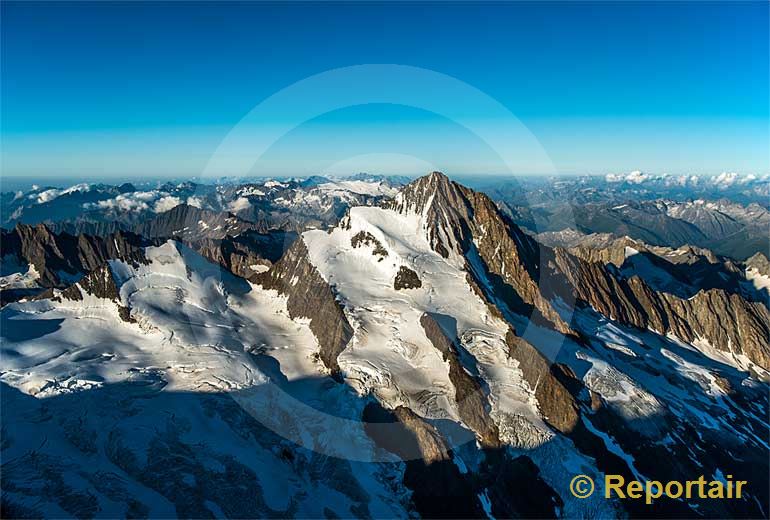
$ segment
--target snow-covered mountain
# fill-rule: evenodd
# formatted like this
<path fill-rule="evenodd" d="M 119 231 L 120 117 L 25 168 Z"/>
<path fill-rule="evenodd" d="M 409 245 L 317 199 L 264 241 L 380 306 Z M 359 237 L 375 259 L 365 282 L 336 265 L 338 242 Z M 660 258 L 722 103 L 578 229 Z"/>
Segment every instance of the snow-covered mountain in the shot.
<path fill-rule="evenodd" d="M 118 186 L 84 183 L 65 188 L 35 188 L 29 191 L 3 193 L 0 220 L 3 227 L 9 228 L 18 224 L 47 224 L 53 231 L 65 231 L 71 233 L 105 234 L 119 230 L 126 231 L 145 226 L 158 215 L 183 205 L 220 213 L 229 213 L 249 221 L 259 230 L 281 229 L 287 231 L 303 231 L 310 227 L 322 227 L 335 223 L 349 206 L 374 204 L 394 194 L 401 181 L 396 178 L 359 175 L 348 179 L 329 179 L 321 176 L 308 179 L 264 180 L 249 183 L 201 184 L 191 182 L 154 184 L 150 183 L 137 187 L 128 183 Z"/>
<path fill-rule="evenodd" d="M 394 192 L 361 195 L 383 197 L 364 205 L 351 204 L 330 229 L 306 229 L 277 256 L 267 255 L 269 241 L 230 241 L 257 231 L 239 228 L 236 236 L 212 237 L 205 247 L 186 236 L 158 232 L 129 256 L 117 245 L 72 285 L 59 280 L 46 292 L 2 307 L 2 452 L 3 516 L 289 517 L 609 517 L 631 515 L 678 517 L 765 517 L 768 510 L 768 388 L 770 315 L 766 304 L 721 284 L 706 288 L 670 266 L 702 265 L 698 252 L 667 254 L 624 245 L 621 264 L 613 239 L 602 240 L 603 253 L 576 237 L 568 249 L 544 246 L 520 229 L 491 199 L 433 172 Z M 568 483 L 577 474 L 591 475 L 600 486 L 603 474 L 664 481 L 737 475 L 751 483 L 742 500 L 660 499 L 652 503 L 572 497 Z M 766 278 L 766 259 L 756 258 L 735 270 Z M 147 228 L 174 230 L 188 218 L 181 214 Z M 39 265 L 18 254 L 12 266 Z M 50 244 L 62 238 L 39 231 Z M 336 191 L 314 181 L 312 190 Z M 255 270 L 242 267 L 263 260 Z"/>

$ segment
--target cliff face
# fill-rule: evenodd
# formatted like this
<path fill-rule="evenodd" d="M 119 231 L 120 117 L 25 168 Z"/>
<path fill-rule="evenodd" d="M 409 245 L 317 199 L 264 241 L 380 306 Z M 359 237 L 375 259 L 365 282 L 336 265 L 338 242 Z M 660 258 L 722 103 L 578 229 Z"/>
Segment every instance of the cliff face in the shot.
<path fill-rule="evenodd" d="M 574 378 L 574 374 L 569 374 L 568 369 L 552 364 L 533 346 L 510 331 L 505 337 L 509 350 L 509 356 L 517 360 L 523 376 L 535 393 L 540 409 L 545 421 L 553 428 L 563 433 L 567 434 L 573 431 L 579 421 L 579 407 L 573 396 L 563 382 L 564 376 Z M 561 380 L 557 378 L 557 374 L 562 376 Z"/>
<path fill-rule="evenodd" d="M 209 260 L 218 264 L 238 276 L 254 281 L 257 274 L 265 271 L 276 262 L 297 238 L 296 234 L 279 231 L 260 233 L 252 231 L 248 231 L 233 237 L 228 236 L 222 239 L 205 238 L 184 242 L 191 248 Z"/>
<path fill-rule="evenodd" d="M 425 313 L 420 319 L 420 323 L 432 344 L 442 353 L 444 360 L 449 362 L 449 377 L 455 388 L 455 398 L 461 419 L 468 427 L 476 433 L 482 445 L 486 447 L 496 447 L 500 445 L 498 428 L 489 415 L 489 404 L 482 388 L 478 381 L 465 370 L 459 358 L 458 345 L 447 337 L 434 318 Z"/>
<path fill-rule="evenodd" d="M 135 226 L 134 232 L 149 238 L 173 238 L 181 240 L 193 241 L 205 238 L 212 239 L 222 239 L 228 236 L 235 236 L 251 230 L 268 231 L 263 224 L 245 221 L 232 214 L 206 210 L 185 204 L 180 204 L 171 209 Z"/>
<path fill-rule="evenodd" d="M 143 262 L 144 258 L 143 248 L 150 244 L 140 236 L 125 232 L 119 232 L 103 237 L 82 234 L 77 236 L 70 235 L 66 233 L 56 234 L 52 232 L 43 224 L 33 226 L 18 224 L 12 231 L 2 231 L 2 256 L 13 255 L 21 262 L 33 264 L 39 276 L 39 284 L 43 287 L 64 287 L 73 278 L 77 278 L 103 265 L 107 260 L 114 259 Z"/>
<path fill-rule="evenodd" d="M 76 302 L 85 300 L 85 295 L 90 295 L 95 297 L 112 301 L 117 304 L 119 317 L 126 322 L 135 322 L 131 315 L 130 308 L 123 306 L 120 299 L 119 288 L 109 264 L 105 263 L 86 274 L 77 282 L 70 285 L 57 293 L 56 289 L 50 288 L 35 296 L 34 299 L 51 299 L 55 301 L 68 300 Z"/>
<path fill-rule="evenodd" d="M 656 331 L 662 334 L 671 334 L 688 343 L 706 342 L 714 348 L 728 354 L 744 355 L 763 369 L 770 370 L 770 313 L 764 304 L 746 301 L 737 294 L 731 294 L 721 289 L 702 290 L 687 300 L 671 294 L 654 291 L 640 278 L 636 276 L 626 279 L 613 275 L 603 264 L 587 262 L 558 248 L 553 251 L 555 265 L 569 282 L 575 293 L 577 301 L 589 305 L 600 313 L 623 324 Z"/>
<path fill-rule="evenodd" d="M 353 330 L 336 299 L 333 291 L 309 260 L 307 249 L 302 239 L 298 239 L 271 269 L 252 277 L 254 282 L 268 289 L 273 289 L 288 297 L 287 308 L 291 318 L 310 318 L 310 330 L 315 334 L 320 347 L 320 358 L 326 367 L 335 374 L 339 372 L 338 357 L 352 337 Z"/>

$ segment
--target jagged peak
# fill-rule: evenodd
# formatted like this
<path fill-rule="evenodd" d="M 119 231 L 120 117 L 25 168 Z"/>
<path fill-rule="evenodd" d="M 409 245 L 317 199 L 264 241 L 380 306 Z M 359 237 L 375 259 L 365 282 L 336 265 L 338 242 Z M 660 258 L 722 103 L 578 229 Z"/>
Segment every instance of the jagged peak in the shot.
<path fill-rule="evenodd" d="M 37 233 L 52 234 L 52 233 L 48 226 L 44 223 L 29 224 L 20 222 L 17 222 L 13 229 L 18 233 Z"/>
<path fill-rule="evenodd" d="M 463 197 L 464 188 L 439 171 L 434 171 L 426 175 L 418 178 L 408 184 L 401 189 L 393 201 L 385 206 L 402 213 L 413 212 L 425 215 L 433 205 L 456 205 Z"/>
<path fill-rule="evenodd" d="M 405 186 L 401 191 L 407 191 L 417 189 L 438 189 L 442 187 L 446 188 L 456 184 L 446 175 L 442 172 L 438 171 L 433 171 L 433 172 L 418 178 Z"/>
<path fill-rule="evenodd" d="M 437 182 L 451 182 L 448 176 L 443 173 L 443 172 L 436 170 L 424 177 L 430 180 Z"/>

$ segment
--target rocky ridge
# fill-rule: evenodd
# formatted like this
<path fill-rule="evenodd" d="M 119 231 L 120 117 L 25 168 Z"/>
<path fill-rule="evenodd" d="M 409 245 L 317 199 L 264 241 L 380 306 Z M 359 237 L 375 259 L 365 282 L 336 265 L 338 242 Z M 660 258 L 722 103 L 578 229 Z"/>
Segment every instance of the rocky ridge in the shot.
<path fill-rule="evenodd" d="M 61 287 L 69 285 L 72 281 L 101 266 L 108 260 L 120 258 L 125 260 L 143 262 L 143 248 L 151 242 L 133 233 L 119 232 L 103 237 L 82 234 L 75 236 L 65 233 L 57 234 L 52 232 L 43 224 L 32 226 L 19 223 L 12 231 L 2 230 L 3 258 L 11 254 L 20 261 L 33 265 L 39 276 L 39 284 L 43 287 Z"/>

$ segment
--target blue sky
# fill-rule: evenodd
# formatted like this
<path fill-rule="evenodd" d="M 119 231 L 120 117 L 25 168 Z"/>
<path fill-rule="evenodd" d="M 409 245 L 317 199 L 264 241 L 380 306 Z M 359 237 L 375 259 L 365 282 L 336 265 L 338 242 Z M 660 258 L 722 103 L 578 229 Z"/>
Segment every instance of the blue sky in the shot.
<path fill-rule="evenodd" d="M 203 3 L 2 3 L 2 164 L 4 175 L 87 177 L 138 175 L 192 176 L 201 174 L 220 142 L 250 110 L 272 94 L 296 82 L 331 69 L 362 64 L 402 64 L 443 73 L 471 85 L 502 104 L 534 134 L 559 173 L 603 173 L 638 169 L 669 173 L 767 172 L 770 168 L 768 3 L 667 2 L 378 4 L 284 3 L 207 4 Z M 507 174 L 498 152 L 457 122 L 419 108 L 390 105 L 367 105 L 343 108 L 316 117 L 280 138 L 262 157 L 251 173 L 299 175 L 349 169 L 417 174 L 428 165 L 458 174 Z M 475 122 L 492 132 L 504 123 L 497 114 L 472 113 Z M 257 122 L 267 128 L 281 120 L 277 112 Z M 537 172 L 537 165 L 520 164 L 518 173 Z M 464 99 L 441 100 L 462 105 Z M 447 94 L 437 88 L 436 100 Z"/>

